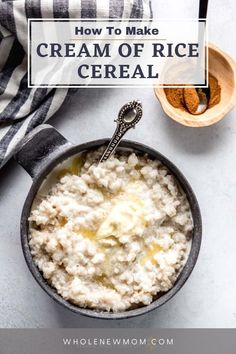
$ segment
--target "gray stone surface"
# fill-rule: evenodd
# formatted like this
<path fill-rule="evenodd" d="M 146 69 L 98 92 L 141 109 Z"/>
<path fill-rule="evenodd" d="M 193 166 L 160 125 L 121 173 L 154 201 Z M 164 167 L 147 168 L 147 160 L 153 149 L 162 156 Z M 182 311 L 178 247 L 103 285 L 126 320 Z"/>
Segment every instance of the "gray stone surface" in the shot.
<path fill-rule="evenodd" d="M 84 89 L 77 92 L 49 122 L 58 129 L 69 139 L 76 144 L 99 138 L 108 137 L 112 134 L 114 127 L 113 119 L 116 115 L 121 105 L 135 98 L 143 99 L 144 116 L 136 130 L 128 133 L 127 138 L 142 142 L 155 148 L 171 159 L 183 172 L 189 180 L 198 197 L 203 217 L 203 241 L 199 259 L 193 274 L 178 295 L 160 309 L 149 314 L 135 319 L 110 322 L 91 319 L 72 314 L 55 303 L 41 290 L 32 277 L 26 266 L 21 249 L 19 231 L 21 209 L 31 183 L 30 177 L 12 160 L 0 172 L 0 270 L 0 327 L 160 327 L 236 327 L 236 284 L 235 280 L 236 262 L 236 167 L 235 163 L 236 145 L 236 110 L 232 112 L 220 123 L 211 127 L 198 129 L 184 127 L 175 123 L 165 116 L 151 89 Z M 236 13 L 236 4 L 234 0 L 221 1 L 215 0 L 210 2 L 209 15 L 209 39 L 236 57 L 235 17 Z M 197 1 L 154 0 L 154 16 L 163 17 L 195 17 L 197 13 Z"/>

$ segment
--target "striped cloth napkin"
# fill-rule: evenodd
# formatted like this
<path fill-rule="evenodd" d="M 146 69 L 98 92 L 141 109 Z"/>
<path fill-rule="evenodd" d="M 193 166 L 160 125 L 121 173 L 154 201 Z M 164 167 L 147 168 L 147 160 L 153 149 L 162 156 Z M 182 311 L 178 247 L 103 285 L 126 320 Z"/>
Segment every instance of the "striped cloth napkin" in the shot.
<path fill-rule="evenodd" d="M 50 118 L 59 108 L 63 103 L 70 90 L 59 88 L 55 89 L 39 88 L 27 88 L 27 18 L 96 18 L 150 18 L 152 15 L 150 0 L 28 0 L 6 1 L 2 0 L 0 3 L 0 168 L 4 165 L 9 158 L 13 155 L 17 145 L 25 135 L 35 127 Z"/>

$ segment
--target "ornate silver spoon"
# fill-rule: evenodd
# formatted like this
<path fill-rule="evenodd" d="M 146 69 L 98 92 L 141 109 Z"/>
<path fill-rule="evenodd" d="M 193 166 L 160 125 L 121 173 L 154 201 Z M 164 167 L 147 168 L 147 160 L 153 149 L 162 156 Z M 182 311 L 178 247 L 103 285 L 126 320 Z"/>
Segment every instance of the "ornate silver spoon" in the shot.
<path fill-rule="evenodd" d="M 119 112 L 118 117 L 115 121 L 117 125 L 116 129 L 113 135 L 109 144 L 103 154 L 100 160 L 100 162 L 106 161 L 114 152 L 120 141 L 124 135 L 130 128 L 134 128 L 141 118 L 143 113 L 142 105 L 140 101 L 136 100 L 133 101 L 126 104 L 121 108 Z"/>
<path fill-rule="evenodd" d="M 200 90 L 198 88 L 196 89 L 199 99 L 199 104 L 197 110 L 194 112 L 190 112 L 193 114 L 198 115 L 204 113 L 208 107 L 210 95 L 210 91 L 209 88 L 204 88 Z"/>

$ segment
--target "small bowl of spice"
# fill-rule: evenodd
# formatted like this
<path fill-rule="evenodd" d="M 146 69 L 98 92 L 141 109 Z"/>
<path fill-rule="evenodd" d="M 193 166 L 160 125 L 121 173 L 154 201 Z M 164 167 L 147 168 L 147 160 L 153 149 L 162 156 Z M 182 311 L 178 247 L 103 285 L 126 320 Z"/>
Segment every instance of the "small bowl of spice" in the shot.
<path fill-rule="evenodd" d="M 219 121 L 231 110 L 236 106 L 236 87 L 235 83 L 236 79 L 236 63 L 230 56 L 212 44 L 209 44 L 208 59 L 208 88 L 180 88 L 176 87 L 168 88 L 154 88 L 155 93 L 161 104 L 163 109 L 168 116 L 174 120 L 186 126 L 195 127 L 202 127 L 211 125 Z"/>

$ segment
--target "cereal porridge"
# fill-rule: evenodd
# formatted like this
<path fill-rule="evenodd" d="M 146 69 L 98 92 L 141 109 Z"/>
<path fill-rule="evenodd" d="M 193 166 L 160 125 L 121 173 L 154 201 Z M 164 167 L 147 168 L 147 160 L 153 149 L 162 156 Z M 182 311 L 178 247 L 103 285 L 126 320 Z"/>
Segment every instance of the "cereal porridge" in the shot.
<path fill-rule="evenodd" d="M 61 170 L 57 180 L 48 190 L 37 197 L 30 214 L 30 246 L 34 261 L 50 285 L 54 287 L 63 298 L 79 306 L 98 310 L 118 312 L 144 305 L 150 304 L 155 296 L 172 288 L 187 259 L 190 247 L 193 225 L 190 207 L 185 195 L 166 167 L 156 160 L 152 160 L 147 156 L 140 156 L 133 153 L 119 153 L 102 163 L 97 162 L 103 150 L 99 149 L 74 160 L 70 168 Z"/>

